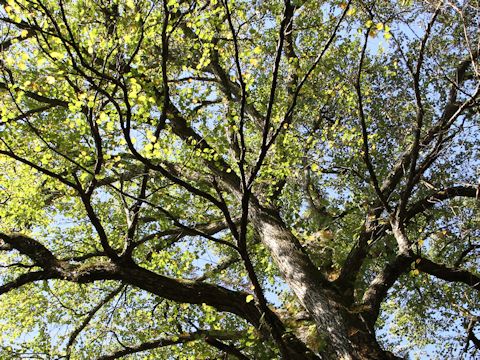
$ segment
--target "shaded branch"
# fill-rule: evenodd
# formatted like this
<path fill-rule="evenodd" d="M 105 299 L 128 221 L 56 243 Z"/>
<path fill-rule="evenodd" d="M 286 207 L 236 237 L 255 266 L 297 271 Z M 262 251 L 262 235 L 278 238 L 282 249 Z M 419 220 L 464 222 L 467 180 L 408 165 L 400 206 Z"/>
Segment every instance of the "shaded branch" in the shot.
<path fill-rule="evenodd" d="M 366 306 L 365 315 L 367 321 L 372 328 L 379 314 L 381 304 L 387 295 L 388 291 L 402 274 L 409 268 L 411 261 L 410 257 L 402 255 L 399 255 L 388 263 L 380 273 L 373 280 L 365 292 L 362 299 L 362 304 Z"/>
<path fill-rule="evenodd" d="M 439 190 L 416 202 L 407 210 L 405 217 L 407 221 L 412 218 L 421 213 L 433 207 L 441 201 L 457 197 L 466 197 L 475 198 L 476 196 L 477 187 L 473 185 L 465 185 L 461 186 L 454 186 L 446 188 Z"/>
<path fill-rule="evenodd" d="M 361 126 L 363 149 L 363 159 L 367 167 L 370 176 L 370 180 L 379 199 L 386 210 L 390 212 L 391 211 L 390 207 L 379 186 L 379 182 L 375 172 L 370 154 L 369 147 L 368 134 L 363 103 L 363 96 L 361 88 L 361 77 L 365 55 L 367 49 L 368 39 L 371 28 L 370 26 L 366 31 L 364 43 L 361 53 L 355 84 L 355 88 L 358 100 L 357 102 L 358 108 L 358 112 Z"/>
<path fill-rule="evenodd" d="M 47 270 L 51 268 L 60 265 L 58 261 L 52 253 L 43 245 L 37 241 L 26 236 L 19 234 L 14 234 L 8 235 L 4 233 L 0 233 L 0 238 L 3 242 L 7 244 L 12 248 L 18 251 L 23 255 L 28 257 L 37 265 Z"/>
<path fill-rule="evenodd" d="M 0 295 L 4 294 L 12 290 L 17 289 L 27 284 L 35 282 L 40 280 L 44 280 L 54 278 L 51 274 L 45 271 L 39 271 L 37 272 L 32 272 L 20 275 L 16 279 L 5 284 L 0 286 Z"/>
<path fill-rule="evenodd" d="M 81 332 L 89 323 L 99 310 L 117 295 L 119 294 L 124 287 L 123 283 L 112 291 L 99 302 L 93 309 L 89 311 L 85 319 L 81 323 L 71 334 L 67 343 L 66 350 L 66 354 L 67 352 L 66 358 L 69 359 L 71 355 L 72 348 L 74 344 L 76 339 Z"/>
<path fill-rule="evenodd" d="M 215 339 L 228 340 L 238 339 L 243 335 L 243 331 L 235 331 L 229 332 L 225 331 L 205 330 L 200 330 L 193 333 L 182 334 L 170 336 L 160 339 L 142 343 L 138 345 L 126 348 L 115 352 L 109 355 L 105 355 L 98 358 L 97 360 L 111 360 L 120 358 L 132 354 L 149 350 L 157 349 L 157 348 L 185 343 L 202 339 L 208 336 Z"/>
<path fill-rule="evenodd" d="M 467 270 L 449 267 L 443 264 L 438 264 L 428 259 L 424 258 L 418 258 L 416 268 L 421 271 L 436 277 L 445 281 L 452 282 L 463 283 L 471 287 L 476 290 L 480 290 L 480 277 Z"/>
<path fill-rule="evenodd" d="M 216 338 L 210 336 L 206 336 L 205 339 L 206 343 L 220 350 L 226 354 L 229 354 L 241 360 L 248 360 L 250 359 L 246 356 L 238 349 L 235 346 L 227 344 L 223 342 L 222 342 Z"/>

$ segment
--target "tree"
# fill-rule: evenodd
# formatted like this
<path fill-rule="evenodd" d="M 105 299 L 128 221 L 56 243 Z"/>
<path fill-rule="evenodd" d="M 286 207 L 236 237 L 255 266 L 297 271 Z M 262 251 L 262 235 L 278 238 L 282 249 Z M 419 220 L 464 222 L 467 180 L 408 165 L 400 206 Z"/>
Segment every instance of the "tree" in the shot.
<path fill-rule="evenodd" d="M 430 349 L 429 354 L 449 358 L 478 356 L 480 347 L 478 324 L 480 303 L 478 186 L 479 122 L 479 4 L 475 1 L 316 1 L 172 0 L 161 2 L 142 0 L 0 0 L 1 9 L 0 229 L 1 291 L 0 352 L 2 358 L 83 359 L 147 358 L 212 359 L 394 359 Z"/>

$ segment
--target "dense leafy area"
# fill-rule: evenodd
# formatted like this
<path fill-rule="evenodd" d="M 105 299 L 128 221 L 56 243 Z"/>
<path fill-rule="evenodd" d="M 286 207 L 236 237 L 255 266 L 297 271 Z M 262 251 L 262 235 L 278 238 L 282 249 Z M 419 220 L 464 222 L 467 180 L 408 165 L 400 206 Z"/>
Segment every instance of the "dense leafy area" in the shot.
<path fill-rule="evenodd" d="M 209 0 L 205 1 L 91 0 L 0 0 L 0 295 L 0 358 L 112 359 L 124 356 L 134 359 L 293 358 L 392 358 L 398 356 L 474 359 L 479 354 L 479 228 L 479 52 L 480 4 L 476 1 L 277 1 Z"/>

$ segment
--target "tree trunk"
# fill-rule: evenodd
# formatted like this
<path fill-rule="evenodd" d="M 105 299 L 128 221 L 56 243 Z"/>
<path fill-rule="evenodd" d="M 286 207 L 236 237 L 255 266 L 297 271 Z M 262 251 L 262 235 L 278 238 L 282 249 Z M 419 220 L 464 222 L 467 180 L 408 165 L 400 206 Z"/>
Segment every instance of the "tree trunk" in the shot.
<path fill-rule="evenodd" d="M 252 208 L 252 222 L 259 234 L 262 242 L 268 249 L 281 274 L 301 304 L 311 315 L 317 327 L 320 344 L 319 352 L 323 359 L 396 359 L 390 353 L 383 351 L 377 342 L 373 329 L 369 329 L 366 321 L 364 321 L 360 313 L 354 313 L 348 310 L 339 290 L 334 287 L 311 262 L 298 240 L 285 225 L 276 213 L 257 205 Z"/>

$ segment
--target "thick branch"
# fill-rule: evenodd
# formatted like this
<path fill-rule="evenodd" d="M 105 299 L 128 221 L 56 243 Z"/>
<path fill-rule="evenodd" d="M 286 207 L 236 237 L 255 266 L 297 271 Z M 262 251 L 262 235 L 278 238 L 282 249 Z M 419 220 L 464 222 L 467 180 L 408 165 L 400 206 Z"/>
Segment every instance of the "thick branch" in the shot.
<path fill-rule="evenodd" d="M 468 197 L 475 198 L 476 196 L 477 187 L 473 185 L 465 185 L 461 186 L 454 186 L 439 190 L 420 200 L 414 203 L 406 213 L 406 220 L 412 219 L 412 218 L 428 209 L 432 208 L 436 204 L 444 200 L 450 199 L 456 197 Z"/>
<path fill-rule="evenodd" d="M 37 265 L 47 270 L 59 264 L 54 255 L 43 245 L 37 241 L 30 238 L 26 236 L 19 234 L 14 234 L 8 235 L 4 233 L 0 233 L 0 239 L 7 244 L 24 255 L 30 258 Z"/>
<path fill-rule="evenodd" d="M 466 270 L 456 268 L 452 268 L 447 266 L 443 264 L 438 264 L 428 259 L 424 258 L 418 258 L 416 268 L 421 271 L 425 273 L 429 274 L 438 278 L 450 282 L 456 282 L 463 283 L 475 289 L 480 291 L 480 277 Z"/>
<path fill-rule="evenodd" d="M 365 313 L 369 325 L 373 327 L 379 314 L 381 304 L 386 297 L 389 290 L 400 276 L 402 274 L 408 269 L 411 262 L 411 258 L 403 255 L 399 255 L 385 266 L 385 267 L 373 280 L 364 294 L 362 301 L 364 305 L 366 305 L 368 310 Z"/>
<path fill-rule="evenodd" d="M 0 286 L 0 295 L 4 294 L 12 290 L 17 289 L 27 284 L 32 283 L 36 281 L 49 279 L 53 277 L 48 272 L 42 271 L 32 272 L 20 275 L 16 279 L 5 284 Z"/>

